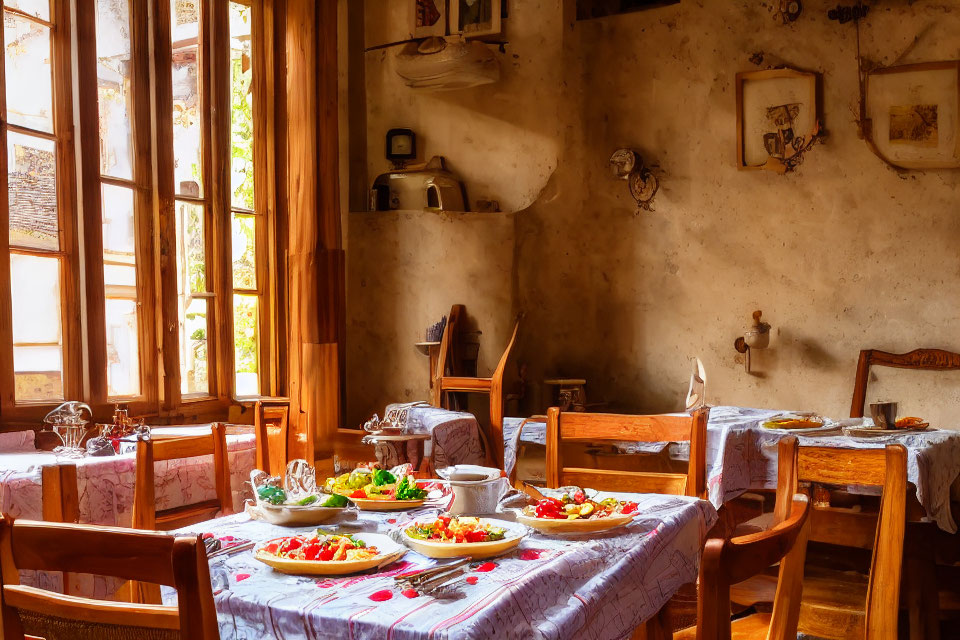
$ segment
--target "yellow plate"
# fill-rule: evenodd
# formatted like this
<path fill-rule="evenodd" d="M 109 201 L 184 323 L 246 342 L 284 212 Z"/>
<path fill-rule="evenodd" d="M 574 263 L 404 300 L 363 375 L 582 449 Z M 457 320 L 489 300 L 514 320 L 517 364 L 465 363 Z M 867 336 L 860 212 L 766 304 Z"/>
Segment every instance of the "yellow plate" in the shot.
<path fill-rule="evenodd" d="M 537 530 L 541 533 L 551 535 L 601 532 L 628 524 L 636 514 L 613 514 L 604 518 L 592 519 L 577 519 L 573 520 L 540 518 L 528 516 L 521 513 L 516 516 L 518 522 Z"/>
<path fill-rule="evenodd" d="M 412 538 L 406 533 L 406 529 L 417 523 L 410 523 L 405 525 L 402 535 L 404 542 L 413 550 L 427 557 L 437 559 L 444 559 L 456 557 L 470 557 L 476 559 L 482 559 L 497 556 L 507 552 L 518 546 L 527 533 L 525 528 L 514 523 L 493 519 L 481 518 L 480 523 L 487 523 L 506 529 L 506 539 L 487 542 L 465 543 L 457 543 L 430 541 Z"/>
<path fill-rule="evenodd" d="M 264 551 L 262 548 L 274 540 L 267 541 L 258 546 L 254 554 L 254 558 L 283 573 L 302 575 L 342 575 L 354 573 L 374 568 L 382 564 L 389 564 L 403 556 L 406 550 L 386 535 L 361 533 L 353 536 L 362 540 L 369 546 L 376 546 L 380 554 L 370 559 L 350 561 L 322 561 L 292 560 L 279 557 Z"/>
<path fill-rule="evenodd" d="M 370 499 L 350 498 L 348 495 L 348 499 L 352 501 L 360 510 L 375 511 L 388 511 L 401 510 L 423 506 L 425 499 L 415 500 L 398 500 Z"/>

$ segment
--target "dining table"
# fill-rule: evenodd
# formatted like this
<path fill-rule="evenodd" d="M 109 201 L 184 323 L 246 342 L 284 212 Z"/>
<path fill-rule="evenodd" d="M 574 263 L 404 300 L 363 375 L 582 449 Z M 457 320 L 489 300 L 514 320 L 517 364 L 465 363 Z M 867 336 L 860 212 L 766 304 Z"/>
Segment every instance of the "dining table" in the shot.
<path fill-rule="evenodd" d="M 729 406 L 710 407 L 707 429 L 707 449 L 706 454 L 708 499 L 716 508 L 748 491 L 760 489 L 774 490 L 777 483 L 777 445 L 782 438 L 796 434 L 800 445 L 861 449 L 881 448 L 889 444 L 902 444 L 907 450 L 907 477 L 925 514 L 924 518 L 945 532 L 957 533 L 958 525 L 951 511 L 951 500 L 960 499 L 960 431 L 936 428 L 919 431 L 892 431 L 887 435 L 865 437 L 846 435 L 843 428 L 857 425 L 872 426 L 872 419 L 825 419 L 823 428 L 798 435 L 790 430 L 765 428 L 764 423 L 776 416 L 794 412 L 784 410 Z M 545 446 L 547 424 L 537 419 L 506 418 L 504 422 L 505 460 L 508 474 L 512 471 L 522 445 Z M 642 443 L 622 442 L 615 445 L 622 454 L 662 454 L 678 461 L 689 460 L 689 443 Z"/>
<path fill-rule="evenodd" d="M 596 498 L 610 496 L 638 502 L 637 516 L 625 526 L 599 533 L 549 536 L 529 530 L 517 547 L 498 557 L 472 561 L 456 582 L 440 590 L 421 593 L 398 585 L 395 579 L 450 562 L 431 559 L 411 550 L 391 564 L 359 574 L 335 576 L 287 575 L 256 560 L 254 548 L 210 558 L 211 578 L 222 640 L 300 639 L 323 640 L 530 639 L 628 639 L 638 626 L 655 615 L 681 586 L 696 580 L 700 555 L 708 531 L 719 517 L 710 502 L 690 497 L 649 494 L 601 493 Z M 337 521 L 320 525 L 324 531 L 359 534 L 375 531 L 402 541 L 406 525 L 435 517 L 441 510 L 428 507 L 405 512 L 348 511 Z M 250 540 L 256 545 L 281 537 L 312 531 L 316 528 L 283 528 L 241 513 L 178 530 L 176 534 L 210 534 L 225 541 Z M 526 497 L 516 492 L 507 495 L 491 518 L 512 520 Z M 164 590 L 164 603 L 175 603 L 175 591 Z"/>
<path fill-rule="evenodd" d="M 456 411 L 431 406 L 426 403 L 413 403 L 403 404 L 396 403 L 386 406 L 385 415 L 393 411 L 406 410 L 406 422 L 404 431 L 408 434 L 428 436 L 424 454 L 430 457 L 435 469 L 460 464 L 484 464 L 486 457 L 480 427 L 476 417 L 472 414 L 464 411 Z M 407 461 L 405 452 L 398 452 L 392 459 Z"/>
<path fill-rule="evenodd" d="M 120 454 L 107 456 L 66 457 L 34 448 L 34 431 L 19 431 L 0 434 L 0 512 L 17 518 L 42 520 L 42 467 L 69 464 L 76 466 L 79 515 L 79 523 L 131 527 L 136 463 L 136 442 L 121 443 Z M 155 462 L 157 509 L 165 509 L 203 501 L 216 497 L 215 478 L 212 456 Z M 226 436 L 234 507 L 235 511 L 242 510 L 245 499 L 252 495 L 248 485 L 250 473 L 255 465 L 255 433 L 251 432 Z M 98 576 L 82 576 L 77 579 L 77 595 L 100 598 L 111 597 L 117 586 L 114 580 Z M 155 437 L 197 435 L 210 432 L 210 425 L 187 425 L 172 427 L 156 427 L 152 431 Z M 24 583 L 59 590 L 61 582 L 59 574 L 26 575 Z"/>

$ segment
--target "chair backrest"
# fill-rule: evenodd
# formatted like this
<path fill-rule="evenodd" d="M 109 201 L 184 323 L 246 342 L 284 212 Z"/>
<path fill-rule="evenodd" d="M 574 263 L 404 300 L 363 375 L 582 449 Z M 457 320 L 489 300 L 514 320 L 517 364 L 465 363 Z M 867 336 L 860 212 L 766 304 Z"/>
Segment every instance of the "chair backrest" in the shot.
<path fill-rule="evenodd" d="M 903 546 L 906 520 L 906 495 L 907 479 L 905 446 L 891 443 L 883 449 L 848 449 L 800 446 L 786 452 L 781 448 L 780 455 L 796 456 L 796 473 L 792 480 L 779 482 L 777 492 L 777 518 L 783 514 L 785 502 L 796 493 L 801 482 L 882 487 L 879 515 L 864 514 L 840 508 L 814 506 L 811 511 L 809 539 L 844 546 L 873 548 L 865 607 L 864 637 L 870 640 L 885 638 L 897 627 Z"/>
<path fill-rule="evenodd" d="M 765 571 L 773 564 L 780 562 L 779 575 L 767 640 L 796 640 L 799 615 L 806 541 L 805 530 L 809 509 L 807 497 L 797 493 L 789 503 L 790 509 L 785 519 L 766 531 L 729 539 L 713 538 L 707 541 L 701 561 L 698 594 L 697 640 L 731 640 L 731 624 L 730 586 Z"/>
<path fill-rule="evenodd" d="M 216 423 L 211 426 L 211 434 L 200 436 L 187 436 L 180 438 L 166 438 L 158 440 L 145 440 L 138 442 L 133 512 L 133 528 L 149 530 L 162 529 L 167 530 L 189 525 L 214 517 L 218 511 L 222 514 L 232 513 L 232 494 L 224 424 Z M 161 511 L 156 510 L 155 462 L 181 459 L 212 455 L 217 498 L 194 504 L 181 506 Z"/>
<path fill-rule="evenodd" d="M 960 354 L 938 349 L 916 349 L 907 353 L 901 354 L 894 354 L 877 350 L 861 350 L 858 362 L 851 408 L 851 417 L 863 417 L 864 413 L 868 380 L 871 366 L 881 366 L 897 368 L 939 371 L 952 370 L 960 370 Z"/>
<path fill-rule="evenodd" d="M 134 637 L 188 640 L 215 640 L 219 635 L 205 548 L 199 537 L 174 537 L 157 533 L 73 524 L 19 521 L 0 515 L 0 612 L 1 636 L 6 640 L 21 640 L 28 634 L 52 640 L 63 638 L 74 640 L 119 640 Z M 19 585 L 19 570 L 56 571 L 95 574 L 172 586 L 178 590 L 178 606 L 140 605 L 92 600 Z"/>
<path fill-rule="evenodd" d="M 52 465 L 41 467 L 41 492 L 42 520 L 48 522 L 78 523 L 79 519 L 79 496 L 77 478 L 77 465 L 69 463 Z M 62 575 L 64 593 L 69 595 L 75 593 L 77 589 L 73 578 L 66 571 Z"/>
<path fill-rule="evenodd" d="M 451 308 L 444 328 L 431 384 L 431 403 L 435 406 L 441 406 L 443 393 L 441 389 L 440 380 L 446 375 L 458 375 L 460 371 L 458 359 L 458 342 L 461 317 L 464 313 L 465 307 L 460 304 L 454 304 Z"/>
<path fill-rule="evenodd" d="M 562 412 L 556 407 L 551 407 L 547 414 L 546 449 L 546 480 L 549 487 L 572 485 L 619 491 L 644 492 L 703 497 L 706 493 L 706 428 L 709 412 L 709 408 L 701 408 L 691 414 L 677 415 L 631 415 L 596 413 Z M 590 442 L 607 441 L 657 442 L 690 442 L 690 457 L 687 474 L 671 473 L 622 471 L 563 467 L 560 444 L 569 440 Z"/>
<path fill-rule="evenodd" d="M 262 399 L 255 403 L 254 410 L 254 422 L 256 437 L 256 458 L 257 468 L 266 471 L 272 476 L 283 476 L 286 470 L 288 454 L 289 400 L 279 399 L 274 400 Z"/>
<path fill-rule="evenodd" d="M 491 377 L 490 392 L 490 404 L 489 408 L 491 429 L 489 435 L 493 451 L 494 461 L 500 469 L 504 469 L 504 453 L 503 422 L 505 415 L 503 384 L 504 375 L 509 358 L 516 341 L 520 325 L 519 317 L 516 322 L 510 339 Z"/>
<path fill-rule="evenodd" d="M 79 498 L 77 478 L 77 465 L 69 463 L 52 465 L 41 467 L 42 518 L 46 522 L 57 522 L 76 523 L 79 519 Z"/>

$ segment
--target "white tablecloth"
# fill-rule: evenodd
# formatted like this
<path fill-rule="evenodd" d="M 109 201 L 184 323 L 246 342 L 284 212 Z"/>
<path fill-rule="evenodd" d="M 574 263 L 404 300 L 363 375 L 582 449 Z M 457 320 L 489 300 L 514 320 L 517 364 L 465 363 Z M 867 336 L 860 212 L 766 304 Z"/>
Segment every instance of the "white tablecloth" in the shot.
<path fill-rule="evenodd" d="M 222 640 L 302 639 L 319 640 L 509 639 L 627 639 L 635 627 L 656 613 L 681 586 L 696 579 L 700 552 L 707 531 L 717 518 L 709 502 L 683 497 L 621 494 L 639 501 L 641 515 L 626 527 L 611 532 L 574 537 L 529 536 L 516 550 L 493 560 L 474 562 L 458 597 L 440 599 L 426 595 L 409 598 L 394 586 L 394 575 L 438 564 L 410 550 L 399 562 L 372 573 L 330 578 L 283 575 L 253 559 L 251 550 L 212 561 L 212 574 Z M 261 541 L 310 529 L 283 529 L 239 514 L 186 529 L 193 533 L 209 532 Z M 349 532 L 372 531 L 386 533 L 414 515 L 361 512 L 357 522 L 323 527 Z"/>

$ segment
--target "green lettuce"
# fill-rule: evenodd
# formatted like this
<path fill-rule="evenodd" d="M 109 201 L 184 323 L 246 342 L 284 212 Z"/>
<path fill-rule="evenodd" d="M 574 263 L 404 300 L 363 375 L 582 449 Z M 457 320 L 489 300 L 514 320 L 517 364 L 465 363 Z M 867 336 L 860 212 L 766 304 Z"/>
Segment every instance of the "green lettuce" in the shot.
<path fill-rule="evenodd" d="M 372 475 L 372 480 L 373 484 L 379 486 L 396 483 L 396 477 L 388 471 L 381 469 L 374 469 Z"/>
<path fill-rule="evenodd" d="M 344 496 L 337 494 L 332 494 L 326 501 L 321 504 L 322 507 L 339 508 L 346 507 L 349 501 Z"/>
<path fill-rule="evenodd" d="M 397 500 L 417 500 L 424 499 L 428 492 L 418 487 L 411 476 L 404 476 L 396 486 L 395 495 Z"/>

